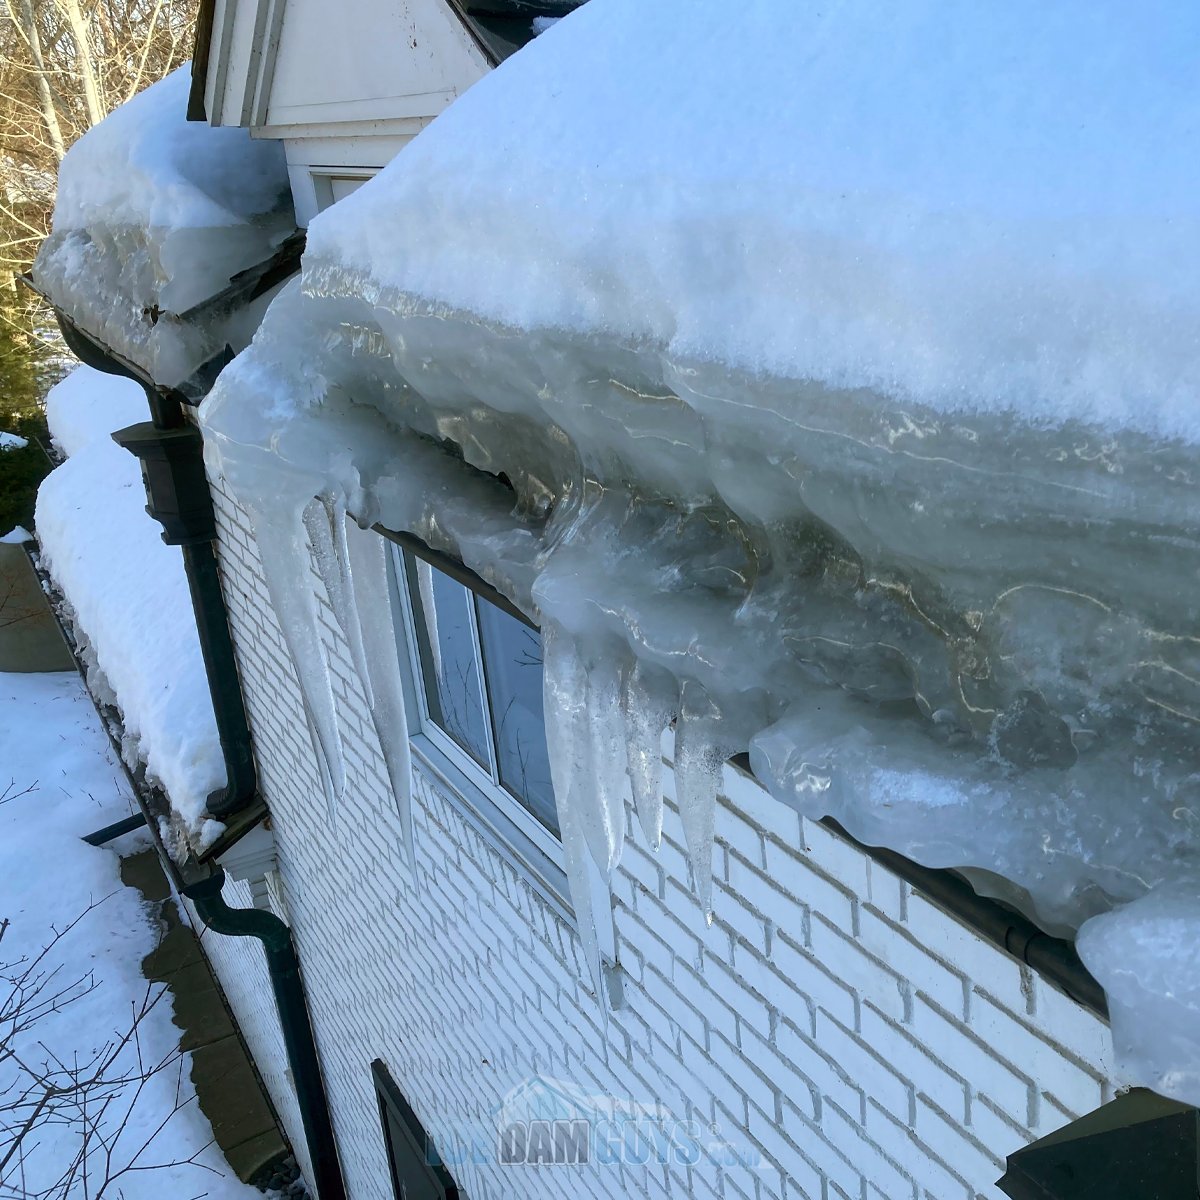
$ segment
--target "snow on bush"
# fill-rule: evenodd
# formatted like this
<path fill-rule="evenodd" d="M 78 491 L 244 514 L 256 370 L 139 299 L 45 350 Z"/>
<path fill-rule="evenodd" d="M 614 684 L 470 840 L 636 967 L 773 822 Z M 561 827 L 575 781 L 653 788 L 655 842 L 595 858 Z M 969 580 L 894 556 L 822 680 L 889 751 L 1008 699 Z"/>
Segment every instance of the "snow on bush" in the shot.
<path fill-rule="evenodd" d="M 109 438 L 110 431 L 148 418 L 144 392 L 133 382 L 80 366 L 52 390 L 46 404 L 53 439 L 70 457 L 46 478 L 39 491 L 35 520 L 43 561 L 69 603 L 90 664 L 98 672 L 97 683 L 122 712 L 131 762 L 143 762 L 151 779 L 161 784 L 190 832 L 205 824 L 204 805 L 208 793 L 224 785 L 225 773 L 180 548 L 163 544 L 160 526 L 145 513 L 145 492 L 138 461 Z"/>

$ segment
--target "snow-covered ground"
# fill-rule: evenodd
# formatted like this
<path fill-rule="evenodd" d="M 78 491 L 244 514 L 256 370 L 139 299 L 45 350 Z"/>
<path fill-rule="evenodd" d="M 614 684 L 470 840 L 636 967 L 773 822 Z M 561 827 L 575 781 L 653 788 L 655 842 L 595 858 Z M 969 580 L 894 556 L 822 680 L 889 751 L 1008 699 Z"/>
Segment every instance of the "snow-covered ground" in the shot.
<path fill-rule="evenodd" d="M 96 1196 L 106 1175 L 121 1173 L 104 1194 L 138 1200 L 204 1196 L 211 1200 L 248 1200 L 261 1194 L 237 1180 L 212 1142 L 211 1127 L 192 1097 L 189 1055 L 178 1056 L 179 1029 L 172 1023 L 170 997 L 141 977 L 140 960 L 156 946 L 158 934 L 137 892 L 121 885 L 115 851 L 87 846 L 80 838 L 134 809 L 126 781 L 78 676 L 73 673 L 0 674 L 0 974 L 0 1046 L 17 1054 L 0 1060 L 0 1197 L 36 1198 L 68 1169 L 81 1152 L 83 1122 L 64 1096 L 50 1104 L 57 1119 L 35 1120 L 36 1133 L 23 1141 L 24 1150 L 5 1161 L 31 1108 L 12 1108 L 21 1091 L 33 1102 L 43 1093 L 28 1072 L 57 1071 L 51 1083 L 65 1085 L 62 1065 L 81 1066 L 86 1077 L 98 1062 L 108 1062 L 108 1081 L 149 1073 L 145 1086 L 92 1087 L 87 1112 L 98 1120 L 87 1161 L 88 1189 L 80 1176 L 69 1198 Z M 25 1004 L 15 1005 L 9 981 L 28 972 Z M 135 1041 L 113 1051 L 143 1009 Z M 39 1018 L 13 1034 L 15 1009 Z M 113 1097 L 102 1115 L 98 1107 L 106 1094 Z"/>
<path fill-rule="evenodd" d="M 111 440 L 111 431 L 149 419 L 144 392 L 133 382 L 80 366 L 49 392 L 46 412 L 54 443 L 69 457 L 41 483 L 35 517 L 44 564 L 68 600 L 97 692 L 122 712 L 129 761 L 144 763 L 150 778 L 162 785 L 189 832 L 212 834 L 221 827 L 203 817 L 206 795 L 225 784 L 225 773 L 180 548 L 163 544 L 160 526 L 145 513 L 146 498 L 138 460 Z"/>

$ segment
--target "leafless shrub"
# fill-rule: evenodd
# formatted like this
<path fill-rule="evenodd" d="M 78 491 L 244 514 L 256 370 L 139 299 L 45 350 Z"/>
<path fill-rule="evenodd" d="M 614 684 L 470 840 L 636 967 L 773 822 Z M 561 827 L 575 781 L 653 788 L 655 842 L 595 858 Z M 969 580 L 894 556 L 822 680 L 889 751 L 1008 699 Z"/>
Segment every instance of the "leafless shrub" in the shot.
<path fill-rule="evenodd" d="M 65 941 L 104 900 L 92 904 L 53 936 L 35 957 L 0 963 L 0 1200 L 100 1200 L 121 1195 L 121 1183 L 133 1174 L 190 1165 L 203 1172 L 213 1169 L 198 1160 L 210 1142 L 185 1159 L 160 1153 L 164 1130 L 194 1098 L 184 1080 L 185 1055 L 176 1046 L 160 1057 L 149 1055 L 143 1041 L 143 1024 L 167 994 L 165 986 L 148 983 L 143 995 L 132 1003 L 128 1023 L 98 1047 L 64 1057 L 47 1046 L 38 1029 L 48 1018 L 77 1004 L 100 985 L 91 971 L 80 974 L 64 969 Z M 172 1100 L 166 1105 L 152 1083 L 161 1077 L 169 1082 Z M 8 919 L 0 921 L 0 944 L 10 927 Z"/>

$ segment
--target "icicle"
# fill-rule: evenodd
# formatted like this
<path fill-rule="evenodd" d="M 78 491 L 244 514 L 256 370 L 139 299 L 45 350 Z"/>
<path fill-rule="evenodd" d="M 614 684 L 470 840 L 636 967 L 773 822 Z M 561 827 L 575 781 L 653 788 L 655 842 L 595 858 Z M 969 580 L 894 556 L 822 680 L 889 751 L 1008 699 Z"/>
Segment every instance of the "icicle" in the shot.
<path fill-rule="evenodd" d="M 624 835 L 624 795 L 616 784 L 617 773 L 611 760 L 597 768 L 597 759 L 611 752 L 613 712 L 620 717 L 617 701 L 618 686 L 615 668 L 599 669 L 599 686 L 594 688 L 576 639 L 548 622 L 543 627 L 543 681 L 548 753 L 570 888 L 588 968 L 598 997 L 604 999 L 602 951 L 615 952 L 609 883 Z M 611 711 L 600 724 L 606 728 L 600 733 L 592 727 L 591 714 L 598 698 L 611 703 Z"/>
<path fill-rule="evenodd" d="M 383 538 L 373 531 L 346 526 L 343 520 L 348 576 L 352 579 L 357 603 L 353 613 L 365 664 L 364 685 L 372 698 L 370 712 L 396 802 L 408 861 L 414 863 L 415 843 L 413 837 L 411 808 L 412 770 L 405 702 L 398 669 L 398 654 L 387 565 L 388 548 Z"/>
<path fill-rule="evenodd" d="M 361 626 L 357 613 L 354 582 L 349 565 L 346 537 L 346 509 L 343 500 L 338 496 L 326 494 L 319 497 L 305 509 L 304 520 L 321 578 L 337 623 L 347 641 L 357 674 L 365 690 L 367 702 L 371 704 L 371 690 L 364 650 Z"/>
<path fill-rule="evenodd" d="M 304 511 L 312 500 L 283 497 L 269 509 L 258 505 L 251 514 L 268 590 L 299 681 L 315 752 L 321 766 L 331 812 L 345 792 L 345 765 L 328 662 L 320 630 L 319 605 L 316 597 L 307 540 L 304 536 Z"/>
<path fill-rule="evenodd" d="M 431 564 L 422 559 L 415 558 L 414 563 L 418 584 L 422 612 L 425 620 L 427 639 L 435 677 L 441 679 L 443 674 L 442 649 L 438 626 L 437 607 L 435 602 L 433 568 Z"/>
<path fill-rule="evenodd" d="M 648 666 L 643 660 L 636 660 L 632 668 L 625 672 L 622 684 L 621 707 L 625 722 L 625 736 L 629 775 L 638 818 L 644 834 L 653 849 L 657 850 L 661 842 L 663 811 L 662 756 L 661 744 L 663 732 L 676 712 L 678 686 L 671 676 Z"/>
<path fill-rule="evenodd" d="M 591 785 L 597 815 L 596 826 L 604 831 L 604 856 L 595 858 L 606 878 L 617 865 L 625 839 L 627 802 L 632 798 L 628 770 L 628 760 L 624 718 L 621 706 L 621 672 L 616 657 L 605 647 L 584 661 L 588 726 L 591 742 Z M 580 790 L 588 785 L 581 779 Z"/>
<path fill-rule="evenodd" d="M 578 639 L 547 624 L 543 629 L 544 671 L 544 701 L 547 718 L 547 740 L 552 779 L 557 802 L 568 796 L 579 817 L 581 832 L 596 864 L 606 877 L 617 863 L 624 834 L 626 792 L 624 750 L 619 729 L 619 683 L 615 667 L 610 663 L 585 661 Z"/>
<path fill-rule="evenodd" d="M 675 755 L 676 792 L 696 890 L 707 922 L 712 920 L 712 856 L 715 837 L 715 806 L 724 762 L 738 747 L 724 732 L 722 714 L 706 690 L 693 680 L 684 680 L 680 693 L 680 709 L 676 732 Z"/>

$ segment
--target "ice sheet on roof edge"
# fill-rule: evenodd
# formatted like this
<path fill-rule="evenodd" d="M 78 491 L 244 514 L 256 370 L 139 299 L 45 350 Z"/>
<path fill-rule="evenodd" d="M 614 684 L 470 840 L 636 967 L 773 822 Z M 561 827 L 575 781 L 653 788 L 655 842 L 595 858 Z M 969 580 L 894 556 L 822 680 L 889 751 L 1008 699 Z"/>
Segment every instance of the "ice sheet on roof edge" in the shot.
<path fill-rule="evenodd" d="M 296 227 L 282 143 L 251 138 L 248 129 L 215 127 L 185 120 L 190 72 L 185 65 L 115 110 L 72 145 L 60 167 L 52 234 L 42 243 L 32 271 L 39 286 L 81 328 L 167 386 L 177 386 L 228 344 L 243 347 L 259 321 L 265 300 L 252 311 L 243 306 L 183 322 L 175 317 L 223 290 L 233 275 L 266 260 Z"/>
<path fill-rule="evenodd" d="M 658 736 L 666 717 L 677 715 L 676 790 L 701 909 L 710 908 L 714 800 L 725 758 L 748 747 L 756 774 L 776 797 L 812 818 L 831 814 L 864 842 L 889 846 L 928 866 L 974 868 L 1053 931 L 1086 927 L 1079 945 L 1111 997 L 1116 1041 L 1127 1075 L 1161 1091 L 1200 1101 L 1200 1047 L 1185 1025 L 1200 969 L 1135 931 L 1147 924 L 1200 932 L 1200 904 L 1171 899 L 1198 877 L 1196 722 L 1200 709 L 1193 581 L 1200 561 L 1196 447 L 1075 424 L 1038 429 L 1011 415 L 941 415 L 917 406 L 675 358 L 663 345 L 504 327 L 393 291 L 334 264 L 314 261 L 276 302 L 251 349 L 226 370 L 203 412 L 209 468 L 225 477 L 251 515 L 334 801 L 344 780 L 337 710 L 322 647 L 310 555 L 376 704 L 374 725 L 410 830 L 403 697 L 380 698 L 392 631 L 379 559 L 363 579 L 339 543 L 345 520 L 409 530 L 461 559 L 543 625 L 545 694 L 553 780 L 586 954 L 596 977 L 608 914 L 591 911 L 585 854 L 607 875 L 619 861 L 630 794 L 649 841 L 657 842 L 661 819 Z M 1175 1049 L 1148 1053 L 1131 1033 L 1147 998 L 1118 983 L 1161 978 L 1155 1014 Z"/>

